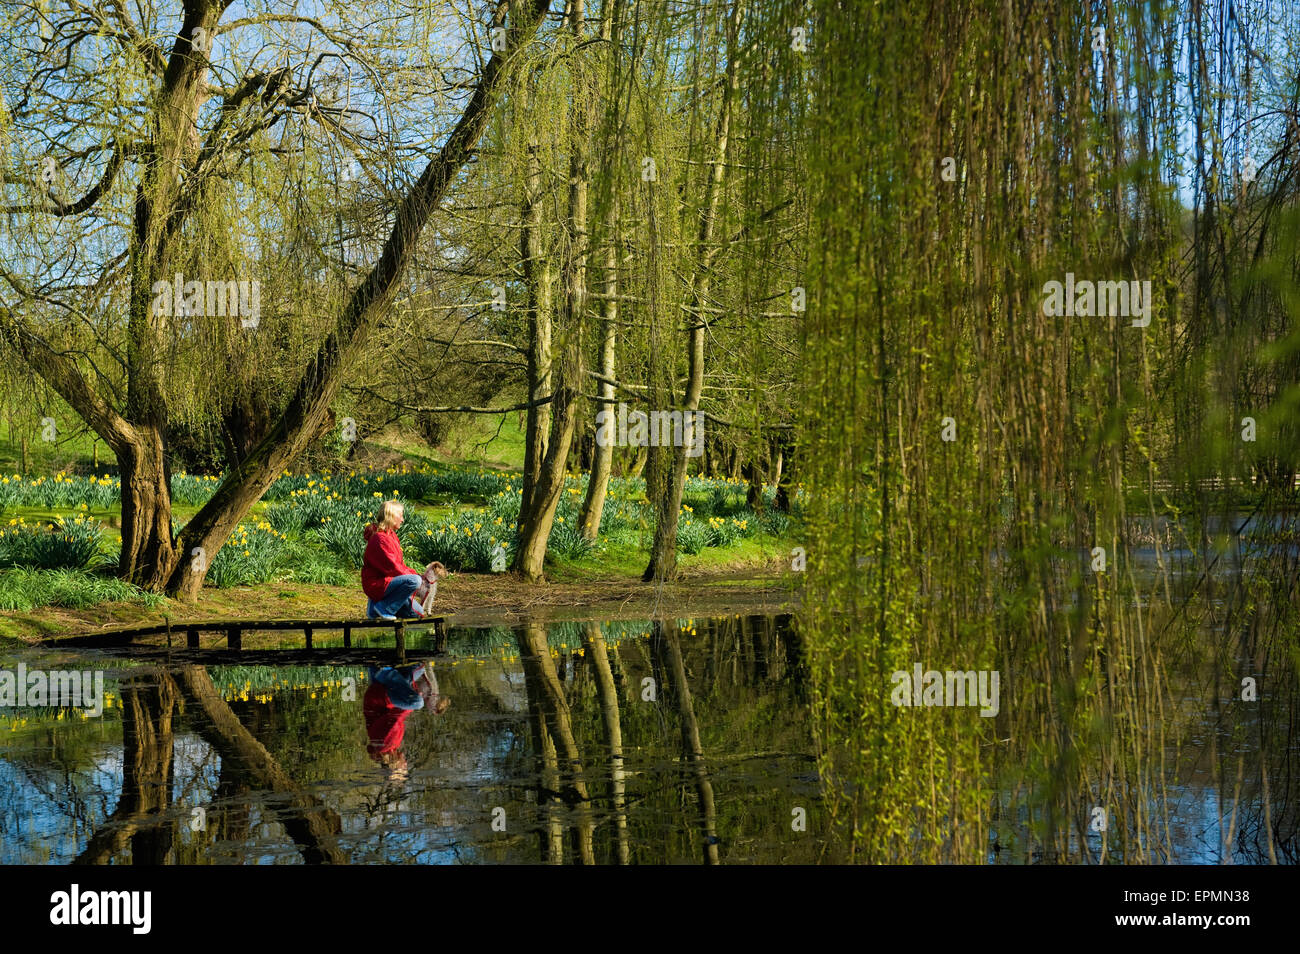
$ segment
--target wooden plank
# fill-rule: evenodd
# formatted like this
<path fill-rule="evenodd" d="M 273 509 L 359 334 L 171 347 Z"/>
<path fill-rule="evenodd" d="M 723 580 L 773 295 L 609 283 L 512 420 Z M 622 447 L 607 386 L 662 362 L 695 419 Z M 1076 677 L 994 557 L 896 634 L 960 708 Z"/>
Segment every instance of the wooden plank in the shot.
<path fill-rule="evenodd" d="M 279 619 L 269 620 L 246 619 L 242 620 L 221 620 L 200 620 L 164 623 L 79 634 L 60 638 L 54 637 L 41 640 L 37 645 L 52 646 L 106 646 L 123 645 L 137 638 L 166 634 L 173 628 L 184 628 L 187 633 L 187 641 L 199 632 L 229 632 L 234 627 L 252 632 L 304 629 L 335 631 L 342 630 L 346 641 L 350 641 L 351 629 L 376 629 L 392 626 L 391 621 L 363 619 L 324 620 L 320 619 L 292 620 Z M 413 628 L 420 628 L 446 622 L 444 618 L 422 618 L 405 621 Z"/>
<path fill-rule="evenodd" d="M 186 630 L 186 643 L 187 649 L 200 649 L 199 630 L 193 626 L 189 626 Z"/>
<path fill-rule="evenodd" d="M 311 626 L 304 627 L 305 641 L 305 646 L 308 650 L 313 648 L 313 627 Z"/>
<path fill-rule="evenodd" d="M 227 629 L 227 647 L 232 650 L 242 650 L 242 628 L 239 626 L 229 626 Z"/>
<path fill-rule="evenodd" d="M 399 620 L 394 624 L 396 653 L 399 664 L 406 662 L 406 644 L 405 621 Z"/>
<path fill-rule="evenodd" d="M 351 648 L 351 626 L 345 625 L 343 628 L 343 640 L 344 648 Z"/>

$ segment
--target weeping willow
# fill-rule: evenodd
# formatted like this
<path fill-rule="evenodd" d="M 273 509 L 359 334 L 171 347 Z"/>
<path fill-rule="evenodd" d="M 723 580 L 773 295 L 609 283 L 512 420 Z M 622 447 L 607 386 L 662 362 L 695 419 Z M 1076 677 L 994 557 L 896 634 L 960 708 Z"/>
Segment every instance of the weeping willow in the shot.
<path fill-rule="evenodd" d="M 829 807 L 856 858 L 869 862 L 1170 861 L 1170 827 L 1180 823 L 1172 763 L 1199 757 L 1186 707 L 1169 686 L 1223 629 L 1219 613 L 1171 583 L 1170 546 L 1208 566 L 1214 559 L 1209 503 L 1187 514 L 1196 476 L 1231 473 L 1225 417 L 1238 417 L 1246 384 L 1271 421 L 1290 404 L 1294 332 L 1293 256 L 1281 281 L 1267 228 L 1250 224 L 1272 278 L 1228 276 L 1235 263 L 1189 224 L 1207 205 L 1184 193 L 1224 188 L 1226 149 L 1214 145 L 1207 187 L 1205 156 L 1184 156 L 1184 135 L 1210 94 L 1186 79 L 1214 25 L 1176 4 L 976 3 L 854 6 L 817 2 L 776 6 L 766 20 L 775 41 L 769 59 L 789 93 L 767 97 L 766 110 L 807 111 L 808 230 L 799 467 L 811 486 L 800 629 L 809 651 L 820 762 Z M 1267 645 L 1295 654 L 1295 625 L 1284 618 L 1289 556 L 1272 553 L 1230 589 L 1226 606 L 1267 622 Z M 998 673 L 996 716 L 971 705 L 901 705 L 895 677 L 919 670 Z M 1186 273 L 1188 253 L 1223 281 L 1245 282 L 1267 321 L 1240 319 L 1234 329 L 1207 327 L 1205 279 Z M 1049 301 L 1052 284 L 1112 290 L 1105 306 L 1084 296 L 1062 309 Z M 1274 163 L 1292 168 L 1288 132 L 1273 125 Z M 1171 539 L 1153 541 L 1154 574 L 1133 556 L 1160 527 Z M 1255 470 L 1280 453 L 1276 428 Z M 1251 603 L 1248 586 L 1272 587 L 1267 603 Z M 1222 775 L 1229 790 L 1246 777 L 1236 765 Z M 1220 703 L 1208 687 L 1196 719 Z M 1295 453 L 1272 468 L 1294 476 Z M 1293 201 L 1275 181 L 1270 202 Z M 1219 495 L 1212 506 L 1229 513 L 1235 501 Z M 1276 769 L 1260 760 L 1257 782 Z"/>

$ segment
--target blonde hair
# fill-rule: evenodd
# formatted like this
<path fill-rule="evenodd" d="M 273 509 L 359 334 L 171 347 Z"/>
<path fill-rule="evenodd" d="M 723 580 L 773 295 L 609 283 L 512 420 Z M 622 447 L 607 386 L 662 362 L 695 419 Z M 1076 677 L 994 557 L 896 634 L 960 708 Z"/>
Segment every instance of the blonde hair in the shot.
<path fill-rule="evenodd" d="M 384 502 L 379 515 L 380 519 L 375 526 L 377 531 L 389 531 L 394 529 L 399 515 L 404 515 L 404 506 L 399 500 L 391 499 Z"/>

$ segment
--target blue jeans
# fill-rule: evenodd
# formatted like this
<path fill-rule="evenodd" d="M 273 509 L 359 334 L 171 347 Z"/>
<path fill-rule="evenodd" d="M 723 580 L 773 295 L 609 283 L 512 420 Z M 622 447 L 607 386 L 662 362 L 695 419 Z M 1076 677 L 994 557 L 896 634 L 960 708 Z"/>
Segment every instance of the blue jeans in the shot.
<path fill-rule="evenodd" d="M 414 686 L 414 682 L 419 678 L 423 670 L 423 666 L 407 667 L 379 667 L 371 665 L 368 669 L 370 680 L 381 684 L 386 689 L 390 703 L 396 708 L 404 710 L 417 710 L 425 707 L 424 698 Z"/>
<path fill-rule="evenodd" d="M 421 584 L 421 577 L 416 574 L 404 574 L 393 578 L 388 585 L 382 599 L 369 601 L 367 615 L 372 618 L 380 616 L 411 618 L 421 615 L 413 612 L 411 597 Z"/>

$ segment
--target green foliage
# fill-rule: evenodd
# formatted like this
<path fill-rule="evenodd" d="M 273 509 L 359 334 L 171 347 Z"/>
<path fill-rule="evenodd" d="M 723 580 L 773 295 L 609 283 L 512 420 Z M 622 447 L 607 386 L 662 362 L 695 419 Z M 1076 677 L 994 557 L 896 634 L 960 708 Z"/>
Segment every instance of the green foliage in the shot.
<path fill-rule="evenodd" d="M 509 554 L 514 544 L 514 531 L 500 517 L 492 517 L 489 511 L 464 511 L 436 523 L 428 521 L 409 529 L 406 521 L 398 531 L 407 563 L 413 566 L 421 566 L 434 561 L 442 562 L 451 571 L 491 572 L 493 551 L 499 546 Z"/>
<path fill-rule="evenodd" d="M 102 563 L 103 529 L 98 521 L 79 515 L 74 517 L 60 517 L 51 523 L 43 526 L 28 525 L 20 520 L 0 531 L 0 567 L 25 566 L 40 569 L 90 569 Z"/>
<path fill-rule="evenodd" d="M 58 472 L 53 477 L 12 474 L 0 478 L 0 509 L 14 509 L 20 507 L 36 507 L 52 509 L 106 509 L 119 503 L 120 481 L 108 476 L 77 477 Z"/>
<path fill-rule="evenodd" d="M 0 571 L 0 611 L 30 612 L 44 606 L 56 606 L 74 609 L 82 609 L 108 602 L 134 602 L 151 609 L 165 601 L 162 596 L 144 591 L 130 584 L 112 577 L 80 570 L 62 569 L 56 570 L 21 568 Z"/>
<path fill-rule="evenodd" d="M 708 525 L 696 520 L 688 513 L 683 513 L 679 520 L 677 532 L 677 547 L 681 552 L 689 554 L 697 554 L 710 544 L 712 535 Z"/>
<path fill-rule="evenodd" d="M 261 521 L 253 525 L 240 524 L 211 561 L 205 582 L 220 588 L 266 582 L 272 579 L 283 560 L 284 539 L 268 522 Z"/>

